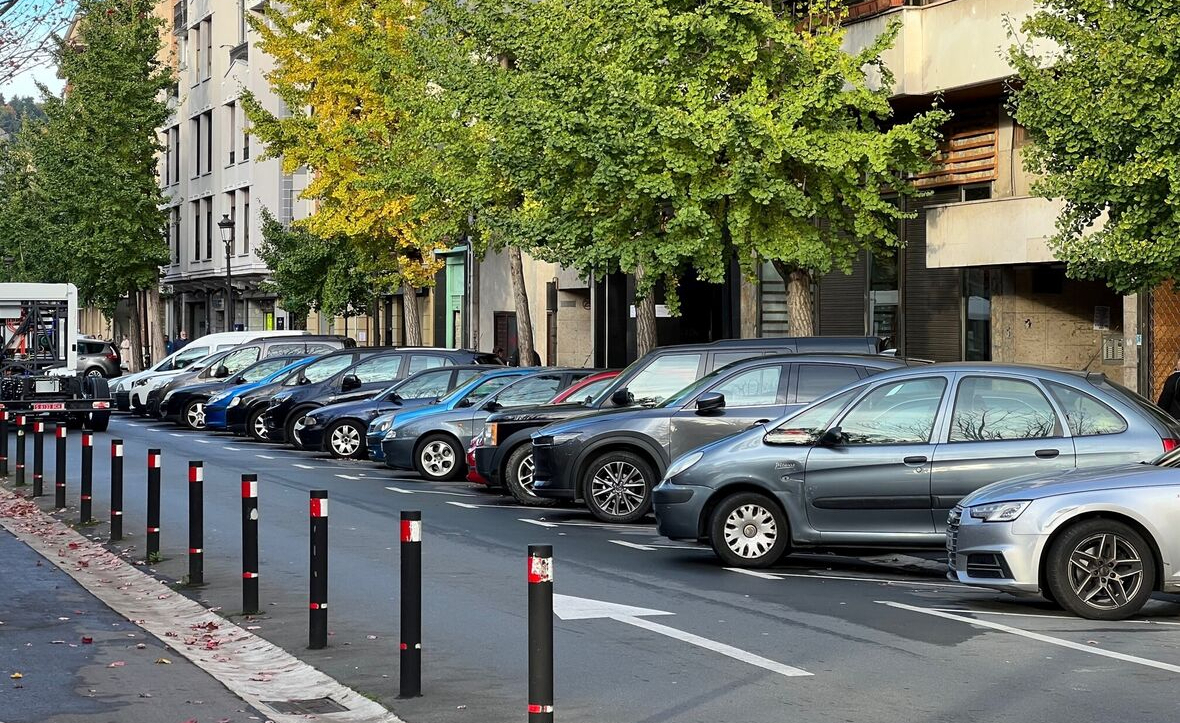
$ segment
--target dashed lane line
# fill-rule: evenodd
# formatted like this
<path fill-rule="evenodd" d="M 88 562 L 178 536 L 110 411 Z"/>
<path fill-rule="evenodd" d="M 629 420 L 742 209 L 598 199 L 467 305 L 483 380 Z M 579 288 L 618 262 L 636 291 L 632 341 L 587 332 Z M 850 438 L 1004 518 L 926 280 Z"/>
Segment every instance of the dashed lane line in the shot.
<path fill-rule="evenodd" d="M 642 551 L 655 551 L 659 548 L 652 546 L 639 544 L 621 540 L 615 540 L 613 539 L 608 542 L 621 546 Z"/>
<path fill-rule="evenodd" d="M 254 455 L 258 458 L 266 459 L 268 460 L 272 460 L 276 459 L 274 456 L 259 454 Z"/>
<path fill-rule="evenodd" d="M 210 440 L 198 439 L 196 441 L 197 443 L 206 444 L 211 444 Z"/>
<path fill-rule="evenodd" d="M 450 496 L 469 497 L 478 497 L 475 494 L 436 490 L 428 490 L 424 489 L 412 490 L 391 486 L 386 486 L 385 489 L 394 492 L 402 494 L 430 494 Z"/>
<path fill-rule="evenodd" d="M 974 615 L 1002 616 L 1013 617 L 1038 618 L 1057 620 L 1071 620 L 1077 622 L 1088 622 L 1076 616 L 1039 613 L 1025 613 L 1006 611 L 997 611 L 951 608 L 929 608 L 938 612 Z M 1124 619 L 1126 620 L 1102 621 L 1102 625 L 1119 624 L 1157 625 L 1168 626 L 1180 626 L 1180 622 L 1170 622 L 1151 619 Z"/>
<path fill-rule="evenodd" d="M 228 451 L 241 451 L 241 448 L 234 447 L 230 446 L 225 446 L 224 449 Z"/>
<path fill-rule="evenodd" d="M 292 466 L 298 468 L 308 470 L 312 470 L 317 469 L 315 466 L 298 463 L 293 463 Z"/>
<path fill-rule="evenodd" d="M 759 578 L 773 580 L 782 580 L 786 578 L 801 578 L 817 580 L 831 580 L 873 583 L 909 587 L 915 586 L 948 589 L 967 589 L 992 592 L 988 589 L 949 581 L 940 583 L 899 579 L 875 578 L 855 576 L 849 576 L 780 572 L 765 572 L 740 568 L 726 567 L 725 570 Z"/>

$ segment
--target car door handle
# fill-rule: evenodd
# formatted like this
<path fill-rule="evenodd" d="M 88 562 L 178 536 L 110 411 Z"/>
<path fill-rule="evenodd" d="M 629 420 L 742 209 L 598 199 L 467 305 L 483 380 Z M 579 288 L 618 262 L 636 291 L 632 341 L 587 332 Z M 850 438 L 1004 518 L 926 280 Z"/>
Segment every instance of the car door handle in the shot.
<path fill-rule="evenodd" d="M 1053 459 L 1059 456 L 1060 451 L 1056 449 L 1042 449 L 1035 452 L 1035 456 L 1042 459 Z"/>
<path fill-rule="evenodd" d="M 917 466 L 925 464 L 928 460 L 927 456 L 919 455 L 903 457 L 903 462 L 907 465 Z"/>

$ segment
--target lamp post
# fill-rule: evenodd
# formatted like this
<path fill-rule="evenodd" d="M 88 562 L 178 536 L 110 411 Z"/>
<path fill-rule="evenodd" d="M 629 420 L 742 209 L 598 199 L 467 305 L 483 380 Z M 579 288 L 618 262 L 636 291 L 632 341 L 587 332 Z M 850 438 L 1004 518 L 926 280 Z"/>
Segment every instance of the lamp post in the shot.
<path fill-rule="evenodd" d="M 221 236 L 225 249 L 226 279 L 226 331 L 234 331 L 234 304 L 232 290 L 232 261 L 235 227 L 235 221 L 227 214 L 223 214 L 222 218 L 217 224 L 220 230 Z"/>

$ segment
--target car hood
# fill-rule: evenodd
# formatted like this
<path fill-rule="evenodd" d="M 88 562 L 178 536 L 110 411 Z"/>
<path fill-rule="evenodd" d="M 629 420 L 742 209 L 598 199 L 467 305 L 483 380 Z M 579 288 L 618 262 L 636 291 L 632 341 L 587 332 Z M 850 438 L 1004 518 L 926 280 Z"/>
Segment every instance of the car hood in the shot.
<path fill-rule="evenodd" d="M 551 405 L 538 405 L 514 410 L 495 413 L 488 418 L 488 422 L 513 422 L 554 421 L 568 418 L 572 416 L 595 412 L 596 409 L 577 403 L 564 403 Z"/>
<path fill-rule="evenodd" d="M 228 387 L 226 381 L 217 381 L 215 382 L 190 382 L 177 384 L 168 391 L 175 393 L 187 393 L 214 394 Z"/>
<path fill-rule="evenodd" d="M 645 420 L 656 418 L 667 419 L 677 410 L 672 408 L 652 408 L 636 406 L 582 414 L 571 419 L 557 421 L 539 430 L 538 434 L 552 435 L 570 432 L 576 432 L 599 427 L 611 429 L 624 429 Z"/>
<path fill-rule="evenodd" d="M 403 408 L 393 412 L 382 414 L 370 421 L 370 428 L 385 421 L 392 421 L 392 425 L 399 425 L 417 416 L 423 411 L 438 409 L 433 403 L 428 403 L 408 408 Z"/>
<path fill-rule="evenodd" d="M 435 404 L 425 404 L 406 410 L 400 411 L 394 414 L 393 426 L 400 426 L 425 416 L 454 411 L 443 406 Z"/>
<path fill-rule="evenodd" d="M 999 501 L 1038 499 L 1069 494 L 1106 490 L 1148 487 L 1180 483 L 1180 470 L 1140 463 L 1105 467 L 1065 470 L 1051 474 L 1028 475 L 1000 481 L 981 488 L 962 500 L 960 504 L 965 507 Z"/>
<path fill-rule="evenodd" d="M 336 419 L 344 417 L 353 417 L 370 420 L 378 415 L 395 412 L 406 408 L 419 406 L 433 400 L 432 398 L 393 401 L 387 400 L 379 401 L 371 399 L 337 403 L 324 406 L 316 411 L 317 418 L 322 416 L 326 419 Z"/>

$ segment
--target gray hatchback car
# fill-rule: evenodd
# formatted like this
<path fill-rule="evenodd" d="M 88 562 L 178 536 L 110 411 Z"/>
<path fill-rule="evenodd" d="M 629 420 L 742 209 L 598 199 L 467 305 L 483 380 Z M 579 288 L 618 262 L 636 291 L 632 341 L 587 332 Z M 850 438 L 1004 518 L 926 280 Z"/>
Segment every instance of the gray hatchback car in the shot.
<path fill-rule="evenodd" d="M 659 531 L 669 538 L 708 540 L 726 565 L 769 566 L 792 547 L 884 546 L 898 548 L 944 546 L 948 513 L 964 496 L 992 482 L 1026 474 L 1149 460 L 1178 444 L 1180 424 L 1143 398 L 1107 380 L 1105 376 L 1039 367 L 961 362 L 887 371 L 846 387 L 795 414 L 685 454 L 673 462 L 653 496 Z"/>

